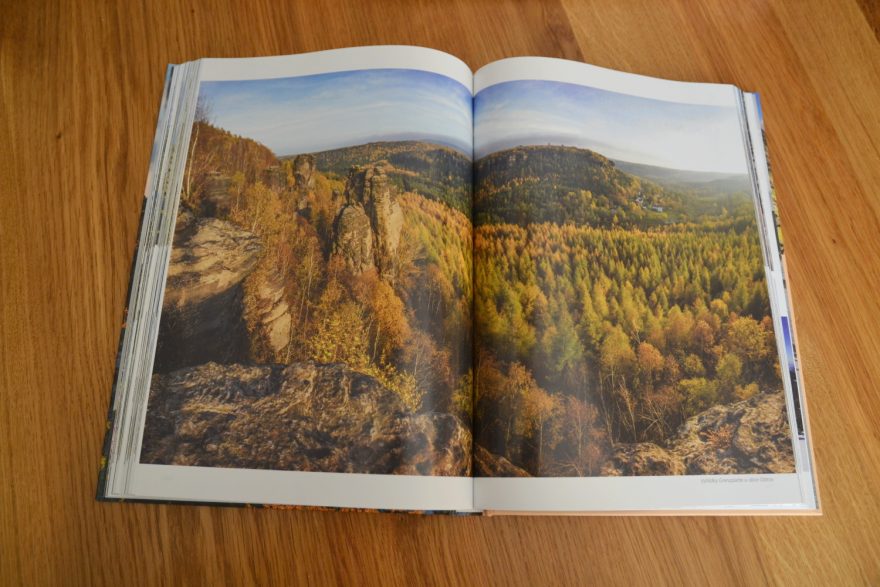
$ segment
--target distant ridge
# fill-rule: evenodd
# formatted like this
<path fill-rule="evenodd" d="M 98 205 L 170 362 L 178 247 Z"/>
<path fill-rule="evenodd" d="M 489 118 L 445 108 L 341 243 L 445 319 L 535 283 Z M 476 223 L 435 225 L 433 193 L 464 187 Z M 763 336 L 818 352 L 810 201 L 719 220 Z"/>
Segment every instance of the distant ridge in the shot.
<path fill-rule="evenodd" d="M 704 217 L 719 217 L 749 205 L 749 197 L 740 188 L 749 186 L 741 181 L 748 178 L 721 174 L 691 174 L 685 171 L 643 166 L 636 168 L 642 175 L 634 174 L 630 165 L 622 165 L 592 150 L 579 147 L 552 145 L 531 145 L 498 151 L 479 159 L 475 166 L 474 212 L 476 224 L 507 222 L 520 225 L 544 222 L 647 228 L 694 221 Z M 644 175 L 659 176 L 664 182 L 648 178 Z"/>
<path fill-rule="evenodd" d="M 394 145 L 412 143 L 437 146 L 447 148 L 467 158 L 471 158 L 472 152 L 464 146 L 438 136 L 425 136 L 422 134 L 412 133 L 411 135 L 407 134 L 397 134 L 392 137 L 385 137 L 379 136 L 367 137 L 356 143 L 342 146 L 323 149 L 316 151 L 309 152 L 309 154 L 328 153 L 346 150 L 356 146 L 363 146 Z M 291 159 L 300 154 L 306 154 L 306 152 L 298 153 L 288 153 L 280 156 L 281 159 Z"/>
<path fill-rule="evenodd" d="M 652 210 L 652 206 L 658 209 L 670 205 L 661 188 L 652 182 L 644 181 L 617 168 L 613 161 L 594 151 L 579 147 L 552 145 L 532 145 L 498 151 L 479 159 L 476 165 L 474 206 L 476 223 L 506 222 L 522 225 L 534 222 L 573 223 L 609 226 L 616 221 L 628 222 L 631 215 L 633 222 L 659 224 L 669 219 Z"/>
<path fill-rule="evenodd" d="M 387 141 L 373 142 L 314 153 L 316 166 L 321 172 L 345 178 L 352 167 L 385 161 L 387 165 L 386 173 L 394 185 L 400 190 L 406 192 L 416 192 L 428 198 L 443 202 L 469 216 L 471 212 L 471 184 L 468 180 L 472 175 L 472 163 L 470 158 L 451 146 L 425 141 Z"/>
<path fill-rule="evenodd" d="M 402 153 L 428 153 L 433 152 L 446 153 L 452 158 L 468 160 L 466 156 L 458 149 L 445 143 L 423 140 L 395 140 L 393 141 L 373 141 L 366 143 L 321 151 L 312 153 L 316 160 L 316 164 L 321 171 L 342 174 L 347 173 L 348 168 L 352 165 L 362 165 L 379 160 L 386 159 Z M 293 155 L 280 157 L 282 159 L 293 158 Z"/>
<path fill-rule="evenodd" d="M 749 176 L 745 174 L 736 174 L 717 172 L 706 172 L 662 167 L 619 160 L 614 160 L 615 165 L 620 169 L 630 174 L 656 183 L 668 189 L 677 190 L 688 190 L 709 191 L 719 193 L 749 192 L 751 188 Z"/>

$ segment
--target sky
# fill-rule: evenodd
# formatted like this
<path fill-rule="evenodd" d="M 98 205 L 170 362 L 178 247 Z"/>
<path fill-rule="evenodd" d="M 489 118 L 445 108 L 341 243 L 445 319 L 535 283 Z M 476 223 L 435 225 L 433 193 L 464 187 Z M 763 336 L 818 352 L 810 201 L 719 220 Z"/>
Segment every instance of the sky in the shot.
<path fill-rule="evenodd" d="M 451 78 L 428 72 L 404 69 L 373 69 L 274 79 L 201 82 L 199 98 L 211 105 L 211 123 L 235 134 L 253 139 L 267 146 L 278 156 L 313 152 L 383 140 L 427 140 L 452 146 L 471 156 L 472 106 L 470 90 Z"/>
<path fill-rule="evenodd" d="M 735 174 L 748 172 L 737 112 L 733 107 L 710 106 L 676 103 L 638 97 L 569 83 L 534 80 L 521 80 L 492 85 L 479 92 L 474 105 L 474 149 L 476 158 L 515 146 L 552 144 L 588 148 L 612 159 L 677 169 Z"/>

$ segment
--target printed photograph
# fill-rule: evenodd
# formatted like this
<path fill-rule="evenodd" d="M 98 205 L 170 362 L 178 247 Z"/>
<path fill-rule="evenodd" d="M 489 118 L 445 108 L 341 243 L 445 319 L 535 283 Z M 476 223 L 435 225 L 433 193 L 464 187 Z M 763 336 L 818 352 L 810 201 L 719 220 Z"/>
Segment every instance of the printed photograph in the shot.
<path fill-rule="evenodd" d="M 141 463 L 233 468 L 385 474 L 465 476 L 470 474 L 472 373 L 472 101 L 469 89 L 446 77 L 420 70 L 376 69 L 276 79 L 201 83 L 176 224 L 141 453 Z"/>
<path fill-rule="evenodd" d="M 474 100 L 475 172 L 474 204 L 475 330 L 474 471 L 476 475 L 518 477 L 757 474 L 795 472 L 793 453 L 755 211 L 737 112 L 734 108 L 665 102 L 565 83 L 526 80 L 501 83 L 480 91 Z"/>

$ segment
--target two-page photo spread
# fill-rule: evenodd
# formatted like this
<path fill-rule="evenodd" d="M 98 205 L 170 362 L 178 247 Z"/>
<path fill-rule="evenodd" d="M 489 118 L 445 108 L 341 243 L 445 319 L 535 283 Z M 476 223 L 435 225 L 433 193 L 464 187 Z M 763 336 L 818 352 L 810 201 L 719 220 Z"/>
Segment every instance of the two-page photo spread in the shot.
<path fill-rule="evenodd" d="M 793 510 L 816 508 L 778 224 L 757 99 L 730 86 L 658 81 L 557 59 L 521 58 L 495 62 L 472 75 L 460 60 L 426 48 L 371 47 L 276 58 L 205 60 L 171 71 L 163 101 L 108 432 L 109 468 L 102 473 L 102 497 L 470 512 Z"/>

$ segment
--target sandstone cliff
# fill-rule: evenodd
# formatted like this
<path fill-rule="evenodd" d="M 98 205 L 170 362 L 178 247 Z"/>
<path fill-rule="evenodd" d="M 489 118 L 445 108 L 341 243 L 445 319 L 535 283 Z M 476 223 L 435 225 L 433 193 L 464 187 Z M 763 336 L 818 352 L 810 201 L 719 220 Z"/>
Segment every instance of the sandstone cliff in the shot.
<path fill-rule="evenodd" d="M 357 202 L 345 204 L 335 219 L 334 228 L 333 252 L 343 258 L 347 266 L 355 273 L 359 274 L 374 266 L 373 243 L 373 234 L 369 217 L 361 203 Z"/>
<path fill-rule="evenodd" d="M 794 460 L 789 430 L 784 409 L 784 395 L 780 392 L 757 395 L 747 400 L 728 405 L 715 406 L 687 420 L 665 447 L 650 443 L 619 444 L 602 471 L 602 475 L 745 474 L 794 472 Z"/>
<path fill-rule="evenodd" d="M 333 251 L 341 256 L 352 270 L 359 273 L 374 266 L 381 277 L 388 282 L 393 281 L 396 256 L 403 224 L 403 213 L 397 195 L 386 174 L 382 163 L 363 167 L 353 167 L 349 173 L 344 194 L 345 204 L 335 219 Z"/>
<path fill-rule="evenodd" d="M 407 411 L 397 396 L 372 377 L 351 370 L 344 365 L 307 362 L 288 365 L 222 365 L 211 363 L 153 376 L 141 462 L 146 463 L 335 472 L 390 474 L 451 475 L 469 475 L 470 432 L 450 414 L 413 414 Z"/>
<path fill-rule="evenodd" d="M 293 171 L 295 182 L 295 188 L 301 192 L 308 192 L 315 189 L 316 172 L 315 163 L 315 158 L 312 154 L 296 155 L 293 161 Z"/>
<path fill-rule="evenodd" d="M 272 269 L 255 272 L 249 290 L 251 294 L 245 313 L 246 320 L 254 335 L 251 344 L 254 360 L 272 362 L 271 358 L 267 361 L 264 355 L 281 359 L 283 355 L 279 356 L 287 347 L 290 341 L 292 322 L 291 309 L 286 299 L 283 276 L 276 270 Z"/>
<path fill-rule="evenodd" d="M 243 282 L 256 266 L 262 249 L 258 237 L 231 224 L 214 218 L 195 219 L 188 212 L 182 212 L 178 217 L 164 298 L 155 366 L 157 372 L 166 372 L 184 366 L 202 363 L 206 361 L 238 362 L 247 360 L 249 353 L 249 340 L 246 326 L 242 316 Z"/>

